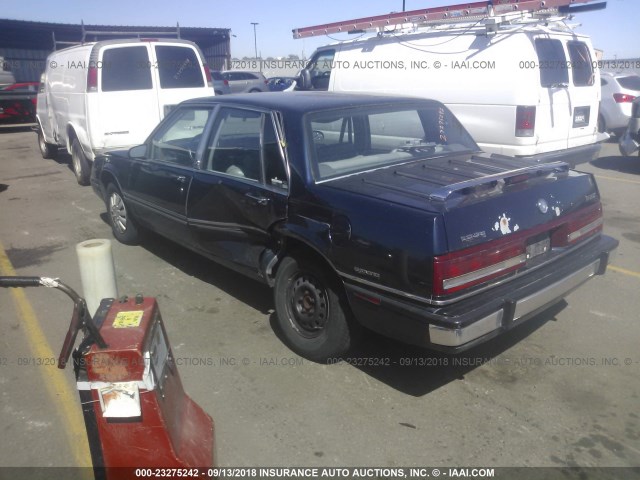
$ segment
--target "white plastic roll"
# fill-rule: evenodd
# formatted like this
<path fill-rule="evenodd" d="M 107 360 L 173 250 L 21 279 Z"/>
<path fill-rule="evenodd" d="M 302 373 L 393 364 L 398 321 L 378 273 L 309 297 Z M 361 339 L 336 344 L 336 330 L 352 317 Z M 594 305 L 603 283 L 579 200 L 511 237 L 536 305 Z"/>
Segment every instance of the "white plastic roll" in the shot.
<path fill-rule="evenodd" d="M 79 264 L 82 286 L 89 313 L 93 316 L 99 306 L 100 302 L 103 298 L 118 298 L 114 264 L 112 253 L 110 240 L 106 239 L 93 239 L 76 244 L 76 250 Z"/>

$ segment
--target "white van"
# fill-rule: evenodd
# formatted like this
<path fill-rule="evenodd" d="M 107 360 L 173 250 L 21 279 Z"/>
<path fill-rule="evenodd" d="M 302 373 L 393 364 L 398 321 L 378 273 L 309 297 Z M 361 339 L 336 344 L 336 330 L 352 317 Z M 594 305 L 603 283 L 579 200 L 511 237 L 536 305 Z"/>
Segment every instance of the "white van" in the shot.
<path fill-rule="evenodd" d="M 600 99 L 600 80 L 594 51 L 589 37 L 576 33 L 562 22 L 546 24 L 542 22 L 496 25 L 478 22 L 433 27 L 412 32 L 394 31 L 380 33 L 376 36 L 337 43 L 319 48 L 299 77 L 297 88 L 336 91 L 396 93 L 436 99 L 446 104 L 469 131 L 482 149 L 491 153 L 532 158 L 541 162 L 564 160 L 574 165 L 597 158 L 600 148 L 599 142 L 609 137 L 597 132 L 598 107 Z"/>
<path fill-rule="evenodd" d="M 48 57 L 45 71 L 42 75 L 37 104 L 38 140 L 43 158 L 53 158 L 58 148 L 64 148 L 71 155 L 73 169 L 79 184 L 88 186 L 91 165 L 96 155 L 107 150 L 130 147 L 142 143 L 153 129 L 171 108 L 185 99 L 214 95 L 209 69 L 199 48 L 192 42 L 181 40 L 128 39 L 99 41 L 71 47 L 54 52 Z"/>

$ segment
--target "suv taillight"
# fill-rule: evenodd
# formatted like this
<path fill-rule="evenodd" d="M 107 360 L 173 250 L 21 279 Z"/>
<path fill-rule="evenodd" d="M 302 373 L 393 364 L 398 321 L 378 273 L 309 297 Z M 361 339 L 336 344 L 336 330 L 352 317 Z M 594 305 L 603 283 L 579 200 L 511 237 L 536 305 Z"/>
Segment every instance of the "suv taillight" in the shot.
<path fill-rule="evenodd" d="M 536 107 L 534 106 L 517 106 L 516 114 L 515 137 L 530 137 L 534 136 L 535 125 Z"/>
<path fill-rule="evenodd" d="M 87 92 L 93 92 L 97 91 L 98 77 L 98 70 L 96 66 L 90 66 L 87 73 Z"/>
<path fill-rule="evenodd" d="M 551 249 L 571 246 L 596 234 L 602 230 L 603 223 L 601 202 L 597 202 L 565 216 L 560 216 L 545 224 L 476 246 L 434 257 L 433 262 L 433 296 L 448 295 L 511 273 L 522 267 L 527 262 L 527 245 L 540 238 L 549 235 Z"/>
<path fill-rule="evenodd" d="M 632 95 L 624 94 L 620 93 L 617 93 L 613 94 L 613 97 L 617 104 L 618 103 L 628 103 L 633 102 L 633 101 L 636 97 Z"/>

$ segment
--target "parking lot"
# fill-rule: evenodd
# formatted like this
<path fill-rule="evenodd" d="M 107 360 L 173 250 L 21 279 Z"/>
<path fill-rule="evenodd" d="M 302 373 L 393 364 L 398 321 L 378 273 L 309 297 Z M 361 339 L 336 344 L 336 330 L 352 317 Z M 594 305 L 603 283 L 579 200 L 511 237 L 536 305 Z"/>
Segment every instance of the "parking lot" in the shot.
<path fill-rule="evenodd" d="M 272 329 L 274 308 L 271 290 L 162 239 L 149 237 L 137 247 L 112 242 L 120 295 L 141 293 L 157 297 L 185 389 L 216 421 L 217 460 L 220 466 L 549 466 L 640 466 L 640 321 L 640 218 L 637 205 L 640 194 L 640 158 L 620 158 L 616 142 L 605 143 L 599 159 L 578 168 L 595 174 L 605 208 L 605 232 L 621 241 L 606 275 L 589 281 L 562 302 L 499 339 L 459 356 L 436 354 L 368 333 L 352 358 L 335 365 L 320 365 L 302 359 L 286 348 Z M 57 357 L 73 306 L 63 294 L 49 289 L 0 290 L 0 466 L 64 466 L 91 465 L 71 367 L 59 378 L 50 356 Z M 90 188 L 78 186 L 64 156 L 57 161 L 41 159 L 33 131 L 0 131 L 0 273 L 59 277 L 80 291 L 81 287 L 74 245 L 90 238 L 112 238 L 103 205 Z"/>

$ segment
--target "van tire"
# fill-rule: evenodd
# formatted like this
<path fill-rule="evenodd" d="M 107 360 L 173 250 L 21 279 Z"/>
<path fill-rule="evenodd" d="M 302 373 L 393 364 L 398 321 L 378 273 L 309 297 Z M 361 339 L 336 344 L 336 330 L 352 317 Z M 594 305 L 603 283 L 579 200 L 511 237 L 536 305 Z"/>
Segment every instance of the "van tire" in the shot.
<path fill-rule="evenodd" d="M 88 161 L 77 138 L 74 137 L 71 148 L 71 165 L 77 181 L 79 185 L 86 186 L 90 184 L 90 166 Z"/>
<path fill-rule="evenodd" d="M 38 143 L 39 148 L 43 159 L 52 159 L 56 157 L 57 151 L 57 146 L 46 142 L 43 134 L 41 129 L 39 127 L 37 131 Z"/>
<path fill-rule="evenodd" d="M 313 259 L 306 258 L 301 255 L 285 257 L 278 267 L 274 289 L 274 295 L 276 315 L 276 322 L 288 347 L 300 355 L 315 362 L 326 362 L 330 359 L 339 357 L 348 351 L 355 341 L 359 326 L 351 320 L 349 309 L 338 281 L 328 269 Z"/>
<path fill-rule="evenodd" d="M 120 242 L 124 244 L 131 245 L 137 244 L 139 237 L 138 229 L 125 203 L 121 192 L 115 184 L 111 183 L 107 185 L 106 194 L 106 203 L 107 213 L 114 237 Z"/>

